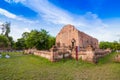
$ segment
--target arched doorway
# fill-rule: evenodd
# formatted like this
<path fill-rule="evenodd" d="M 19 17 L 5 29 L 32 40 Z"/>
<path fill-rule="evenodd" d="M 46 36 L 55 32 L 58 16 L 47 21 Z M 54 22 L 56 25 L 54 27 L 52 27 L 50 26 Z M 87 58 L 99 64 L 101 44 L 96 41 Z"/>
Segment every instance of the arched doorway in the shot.
<path fill-rule="evenodd" d="M 71 40 L 72 48 L 72 50 L 75 46 L 75 42 L 76 42 L 74 38 Z"/>

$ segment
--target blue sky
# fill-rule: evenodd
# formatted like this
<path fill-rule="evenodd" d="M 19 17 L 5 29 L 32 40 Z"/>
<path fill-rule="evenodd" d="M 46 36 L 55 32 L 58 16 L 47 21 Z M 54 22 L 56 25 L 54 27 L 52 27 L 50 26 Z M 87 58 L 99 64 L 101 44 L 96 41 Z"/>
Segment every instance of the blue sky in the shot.
<path fill-rule="evenodd" d="M 0 24 L 1 24 L 7 21 L 10 22 L 11 22 L 11 31 L 10 35 L 14 37 L 14 40 L 17 40 L 17 38 L 20 38 L 22 33 L 24 32 L 28 32 L 33 29 L 35 29 L 40 30 L 42 27 L 42 29 L 46 29 L 51 35 L 56 36 L 57 34 L 63 26 L 67 24 L 71 24 L 75 26 L 78 30 L 82 31 L 96 38 L 100 41 L 110 41 L 119 40 L 120 38 L 120 0 L 0 0 Z"/>

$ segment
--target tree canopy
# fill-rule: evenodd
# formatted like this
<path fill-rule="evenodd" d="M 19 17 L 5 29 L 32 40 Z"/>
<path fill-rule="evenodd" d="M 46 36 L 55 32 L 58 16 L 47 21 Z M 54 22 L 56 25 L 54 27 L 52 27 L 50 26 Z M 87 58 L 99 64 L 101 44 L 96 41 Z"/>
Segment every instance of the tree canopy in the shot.
<path fill-rule="evenodd" d="M 8 47 L 9 43 L 9 41 L 7 37 L 3 35 L 0 35 L 0 48 L 3 48 Z"/>
<path fill-rule="evenodd" d="M 12 23 L 6 22 L 1 25 L 3 27 L 1 28 L 2 32 L 0 35 L 0 47 L 5 48 L 6 47 L 7 48 L 12 46 L 13 42 L 13 39 L 10 35 L 9 37 L 10 29 L 10 24 Z"/>
<path fill-rule="evenodd" d="M 25 32 L 22 34 L 22 38 L 18 39 L 16 43 L 15 44 L 14 49 L 16 46 L 16 49 L 22 49 L 31 48 L 35 48 L 41 50 L 46 50 L 52 47 L 55 43 L 55 37 L 53 37 L 50 35 L 49 35 L 47 31 L 43 29 L 39 30 L 41 31 L 35 30 L 31 30 L 31 32 Z"/>
<path fill-rule="evenodd" d="M 105 49 L 109 48 L 113 50 L 120 50 L 120 43 L 116 41 L 112 42 L 107 42 L 101 41 L 103 42 L 100 42 L 99 46 L 101 49 Z"/>

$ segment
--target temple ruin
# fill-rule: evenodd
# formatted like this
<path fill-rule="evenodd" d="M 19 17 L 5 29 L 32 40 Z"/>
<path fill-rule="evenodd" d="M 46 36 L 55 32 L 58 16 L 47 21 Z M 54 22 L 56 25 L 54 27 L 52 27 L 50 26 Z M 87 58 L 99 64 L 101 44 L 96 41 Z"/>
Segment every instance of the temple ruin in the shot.
<path fill-rule="evenodd" d="M 64 58 L 72 58 L 77 59 L 75 60 L 81 59 L 85 61 L 94 62 L 96 63 L 98 59 L 99 58 L 104 56 L 110 53 L 110 50 L 109 49 L 105 50 L 103 50 L 99 49 L 98 41 L 97 39 L 90 36 L 85 33 L 78 30 L 72 25 L 68 24 L 69 25 L 64 26 L 60 31 L 56 37 L 56 43 L 50 50 L 46 51 L 41 51 L 33 49 L 25 50 L 25 53 L 32 53 L 32 54 L 47 58 L 48 59 L 53 62 L 56 61 L 57 61 Z"/>
<path fill-rule="evenodd" d="M 92 46 L 92 48 L 97 49 L 99 48 L 98 44 L 98 40 L 97 39 L 90 36 L 86 34 L 85 33 L 78 30 L 72 25 L 68 24 L 69 25 L 64 26 L 61 30 L 56 37 L 56 46 L 60 47 L 64 46 L 69 47 L 73 47 L 78 46 L 81 50 L 83 48 L 87 48 L 88 46 Z"/>

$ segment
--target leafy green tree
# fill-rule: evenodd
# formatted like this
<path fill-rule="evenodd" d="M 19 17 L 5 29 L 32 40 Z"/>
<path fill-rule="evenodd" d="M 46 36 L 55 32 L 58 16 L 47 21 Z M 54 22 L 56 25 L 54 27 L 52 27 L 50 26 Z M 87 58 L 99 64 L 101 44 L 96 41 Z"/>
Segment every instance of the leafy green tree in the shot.
<path fill-rule="evenodd" d="M 48 31 L 46 31 L 42 29 L 41 31 L 33 30 L 31 31 L 26 39 L 26 43 L 27 47 L 31 48 L 44 49 L 46 48 L 47 41 L 49 36 L 47 32 Z"/>
<path fill-rule="evenodd" d="M 8 47 L 9 43 L 9 41 L 7 37 L 3 35 L 0 35 L 0 48 L 4 48 Z"/>
<path fill-rule="evenodd" d="M 40 34 L 38 44 L 36 46 L 37 49 L 48 49 L 48 43 L 49 35 L 47 31 L 43 29 L 40 29 L 42 30 L 38 33 Z"/>
<path fill-rule="evenodd" d="M 28 48 L 31 48 L 35 47 L 38 41 L 40 35 L 38 31 L 36 30 L 32 30 L 26 38 L 25 43 Z"/>
<path fill-rule="evenodd" d="M 109 48 L 113 50 L 120 50 L 120 43 L 116 42 L 118 41 L 111 42 L 107 42 L 101 41 L 103 42 L 100 42 L 99 46 L 101 49 L 105 49 Z"/>
<path fill-rule="evenodd" d="M 16 41 L 18 42 L 15 42 L 13 48 L 17 50 L 22 50 L 26 48 L 25 41 L 23 38 L 21 38 Z"/>
<path fill-rule="evenodd" d="M 112 44 L 112 49 L 115 50 L 120 50 L 120 43 L 119 43 L 116 41 L 115 40 Z"/>
<path fill-rule="evenodd" d="M 29 34 L 29 32 L 25 32 L 22 34 L 22 38 L 26 40 L 28 38 Z"/>
<path fill-rule="evenodd" d="M 19 49 L 19 50 L 23 49 L 34 48 L 41 50 L 47 50 L 51 48 L 55 43 L 55 37 L 50 36 L 46 30 L 42 29 L 40 31 L 36 30 L 31 30 L 31 32 L 25 32 L 22 34 L 22 38 L 18 39 L 17 42 L 14 43 L 13 41 L 14 45 L 13 43 L 14 46 L 12 47 L 15 49 Z"/>
<path fill-rule="evenodd" d="M 50 49 L 54 44 L 55 46 L 55 37 L 51 36 L 49 36 L 48 41 L 48 49 Z"/>
<path fill-rule="evenodd" d="M 28 48 L 35 48 L 41 50 L 43 50 L 51 48 L 52 45 L 55 44 L 55 38 L 49 35 L 47 31 L 43 29 L 39 30 L 41 31 L 35 30 L 33 30 L 29 33 L 25 33 L 27 32 L 23 33 L 23 38 L 25 39 L 25 43 Z"/>
<path fill-rule="evenodd" d="M 10 29 L 10 24 L 12 23 L 6 22 L 2 24 L 2 29 L 1 27 L 2 31 L 1 35 L 2 35 L 6 36 L 8 40 L 7 39 L 8 43 L 7 41 L 8 45 L 8 48 L 12 48 L 13 43 L 13 39 L 10 35 L 9 37 Z"/>
<path fill-rule="evenodd" d="M 8 38 L 9 42 L 9 46 L 12 48 L 14 44 L 14 41 L 12 36 L 9 36 Z"/>

